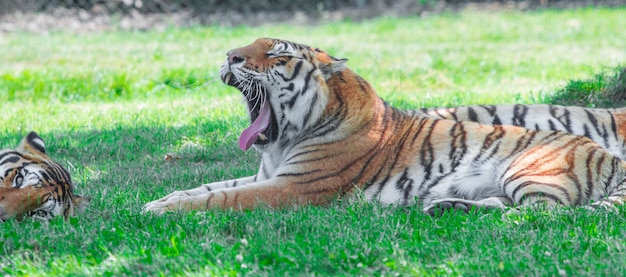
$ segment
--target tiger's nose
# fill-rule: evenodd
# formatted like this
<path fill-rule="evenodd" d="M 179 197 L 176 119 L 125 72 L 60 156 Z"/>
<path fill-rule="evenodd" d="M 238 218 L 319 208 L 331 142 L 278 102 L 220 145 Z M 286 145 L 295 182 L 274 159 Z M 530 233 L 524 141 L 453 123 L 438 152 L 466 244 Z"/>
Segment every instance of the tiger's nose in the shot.
<path fill-rule="evenodd" d="M 232 50 L 227 53 L 227 58 L 229 65 L 244 62 L 245 60 L 240 54 L 233 50 Z"/>

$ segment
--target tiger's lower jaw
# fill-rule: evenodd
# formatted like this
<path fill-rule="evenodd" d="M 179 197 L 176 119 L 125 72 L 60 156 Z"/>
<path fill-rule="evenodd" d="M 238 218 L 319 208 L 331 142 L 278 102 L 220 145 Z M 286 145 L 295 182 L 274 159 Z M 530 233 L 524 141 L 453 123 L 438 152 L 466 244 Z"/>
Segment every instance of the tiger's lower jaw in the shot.
<path fill-rule="evenodd" d="M 233 74 L 229 72 L 227 73 L 226 73 L 222 80 L 225 84 L 236 87 L 233 77 Z"/>
<path fill-rule="evenodd" d="M 240 148 L 243 139 L 245 143 L 242 149 L 246 149 L 250 142 L 249 140 L 254 139 L 254 140 L 251 144 L 259 146 L 263 146 L 271 143 L 277 140 L 279 131 L 277 122 L 270 105 L 268 104 L 269 100 L 265 100 L 265 104 L 262 108 L 250 111 L 251 123 L 250 127 L 243 131 L 240 137 Z M 255 104 L 248 103 L 249 107 L 255 108 Z"/>

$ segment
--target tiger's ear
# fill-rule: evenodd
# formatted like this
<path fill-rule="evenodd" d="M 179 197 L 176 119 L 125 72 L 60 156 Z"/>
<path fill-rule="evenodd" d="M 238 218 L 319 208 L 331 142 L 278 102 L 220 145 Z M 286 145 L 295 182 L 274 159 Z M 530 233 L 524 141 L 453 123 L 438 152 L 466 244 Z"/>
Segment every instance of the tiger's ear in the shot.
<path fill-rule="evenodd" d="M 32 130 L 21 142 L 17 149 L 18 151 L 23 152 L 29 153 L 42 156 L 46 156 L 45 144 L 43 140 L 39 137 L 37 133 Z"/>
<path fill-rule="evenodd" d="M 329 58 L 329 62 L 323 63 L 322 62 L 320 66 L 320 70 L 321 70 L 325 80 L 329 79 L 333 73 L 339 72 L 345 68 L 345 63 L 349 60 L 346 58 L 340 59 L 332 57 L 333 56 L 328 56 Z"/>
<path fill-rule="evenodd" d="M 316 57 L 319 62 L 321 71 L 325 80 L 328 80 L 332 74 L 340 71 L 345 68 L 345 64 L 349 59 L 341 59 L 333 57 L 329 55 L 324 51 L 318 48 L 313 48 L 313 50 L 316 54 Z"/>

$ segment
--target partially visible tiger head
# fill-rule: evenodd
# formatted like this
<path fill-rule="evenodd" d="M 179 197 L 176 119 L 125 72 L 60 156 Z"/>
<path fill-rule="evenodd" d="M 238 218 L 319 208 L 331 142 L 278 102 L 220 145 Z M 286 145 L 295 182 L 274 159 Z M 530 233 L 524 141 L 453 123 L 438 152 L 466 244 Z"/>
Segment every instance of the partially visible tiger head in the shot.
<path fill-rule="evenodd" d="M 329 89 L 326 83 L 332 74 L 343 70 L 346 59 L 339 59 L 332 57 L 322 50 L 291 42 L 277 39 L 262 38 L 245 47 L 231 50 L 227 53 L 227 58 L 220 70 L 220 75 L 223 82 L 237 88 L 244 94 L 250 114 L 252 124 L 242 134 L 239 140 L 239 147 L 246 151 L 250 146 L 255 145 L 261 150 L 272 143 L 285 144 L 290 141 L 297 140 L 297 136 L 314 124 L 323 114 L 329 100 Z"/>
<path fill-rule="evenodd" d="M 0 150 L 0 222 L 14 217 L 19 220 L 25 217 L 31 217 L 44 220 L 48 220 L 55 216 L 61 215 L 67 218 L 83 211 L 91 199 L 87 197 L 82 197 L 73 193 L 73 187 L 70 176 L 67 170 L 47 156 L 44 141 L 34 132 L 30 132 L 16 149 L 6 149 Z"/>

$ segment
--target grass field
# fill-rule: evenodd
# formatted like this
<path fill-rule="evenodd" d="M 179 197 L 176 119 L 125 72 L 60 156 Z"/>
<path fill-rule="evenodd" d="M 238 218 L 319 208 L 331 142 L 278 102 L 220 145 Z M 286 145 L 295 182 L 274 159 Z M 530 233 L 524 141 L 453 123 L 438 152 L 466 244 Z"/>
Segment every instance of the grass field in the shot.
<path fill-rule="evenodd" d="M 203 27 L 146 32 L 115 32 L 80 35 L 62 32 L 39 35 L 24 33 L 0 33 L 0 119 L 0 147 L 13 147 L 32 129 L 45 139 L 49 154 L 70 170 L 78 193 L 94 197 L 86 213 L 68 221 L 57 219 L 47 224 L 31 220 L 20 222 L 9 220 L 0 227 L 0 272 L 8 276 L 93 275 L 116 276 L 235 275 L 506 275 L 589 275 L 626 276 L 626 207 L 615 213 L 592 213 L 581 209 L 527 212 L 504 216 L 499 212 L 462 214 L 452 212 L 436 219 L 423 215 L 419 206 L 396 208 L 344 198 L 328 207 L 306 207 L 284 210 L 259 209 L 245 212 L 215 211 L 200 213 L 172 213 L 161 216 L 139 214 L 143 204 L 176 190 L 192 188 L 204 183 L 254 174 L 259 158 L 253 151 L 243 152 L 236 147 L 236 136 L 249 124 L 239 92 L 220 83 L 217 71 L 229 49 L 249 44 L 258 37 L 277 37 L 317 46 L 338 57 L 349 58 L 348 66 L 371 82 L 383 98 L 401 108 L 482 104 L 553 102 L 566 85 L 584 89 L 594 88 L 573 80 L 592 79 L 607 86 L 593 77 L 626 63 L 626 9 L 583 9 L 567 11 L 505 12 L 465 12 L 417 18 L 384 18 L 361 22 L 341 22 L 311 27 L 282 25 L 231 28 Z M 178 158 L 164 161 L 168 153 Z"/>

